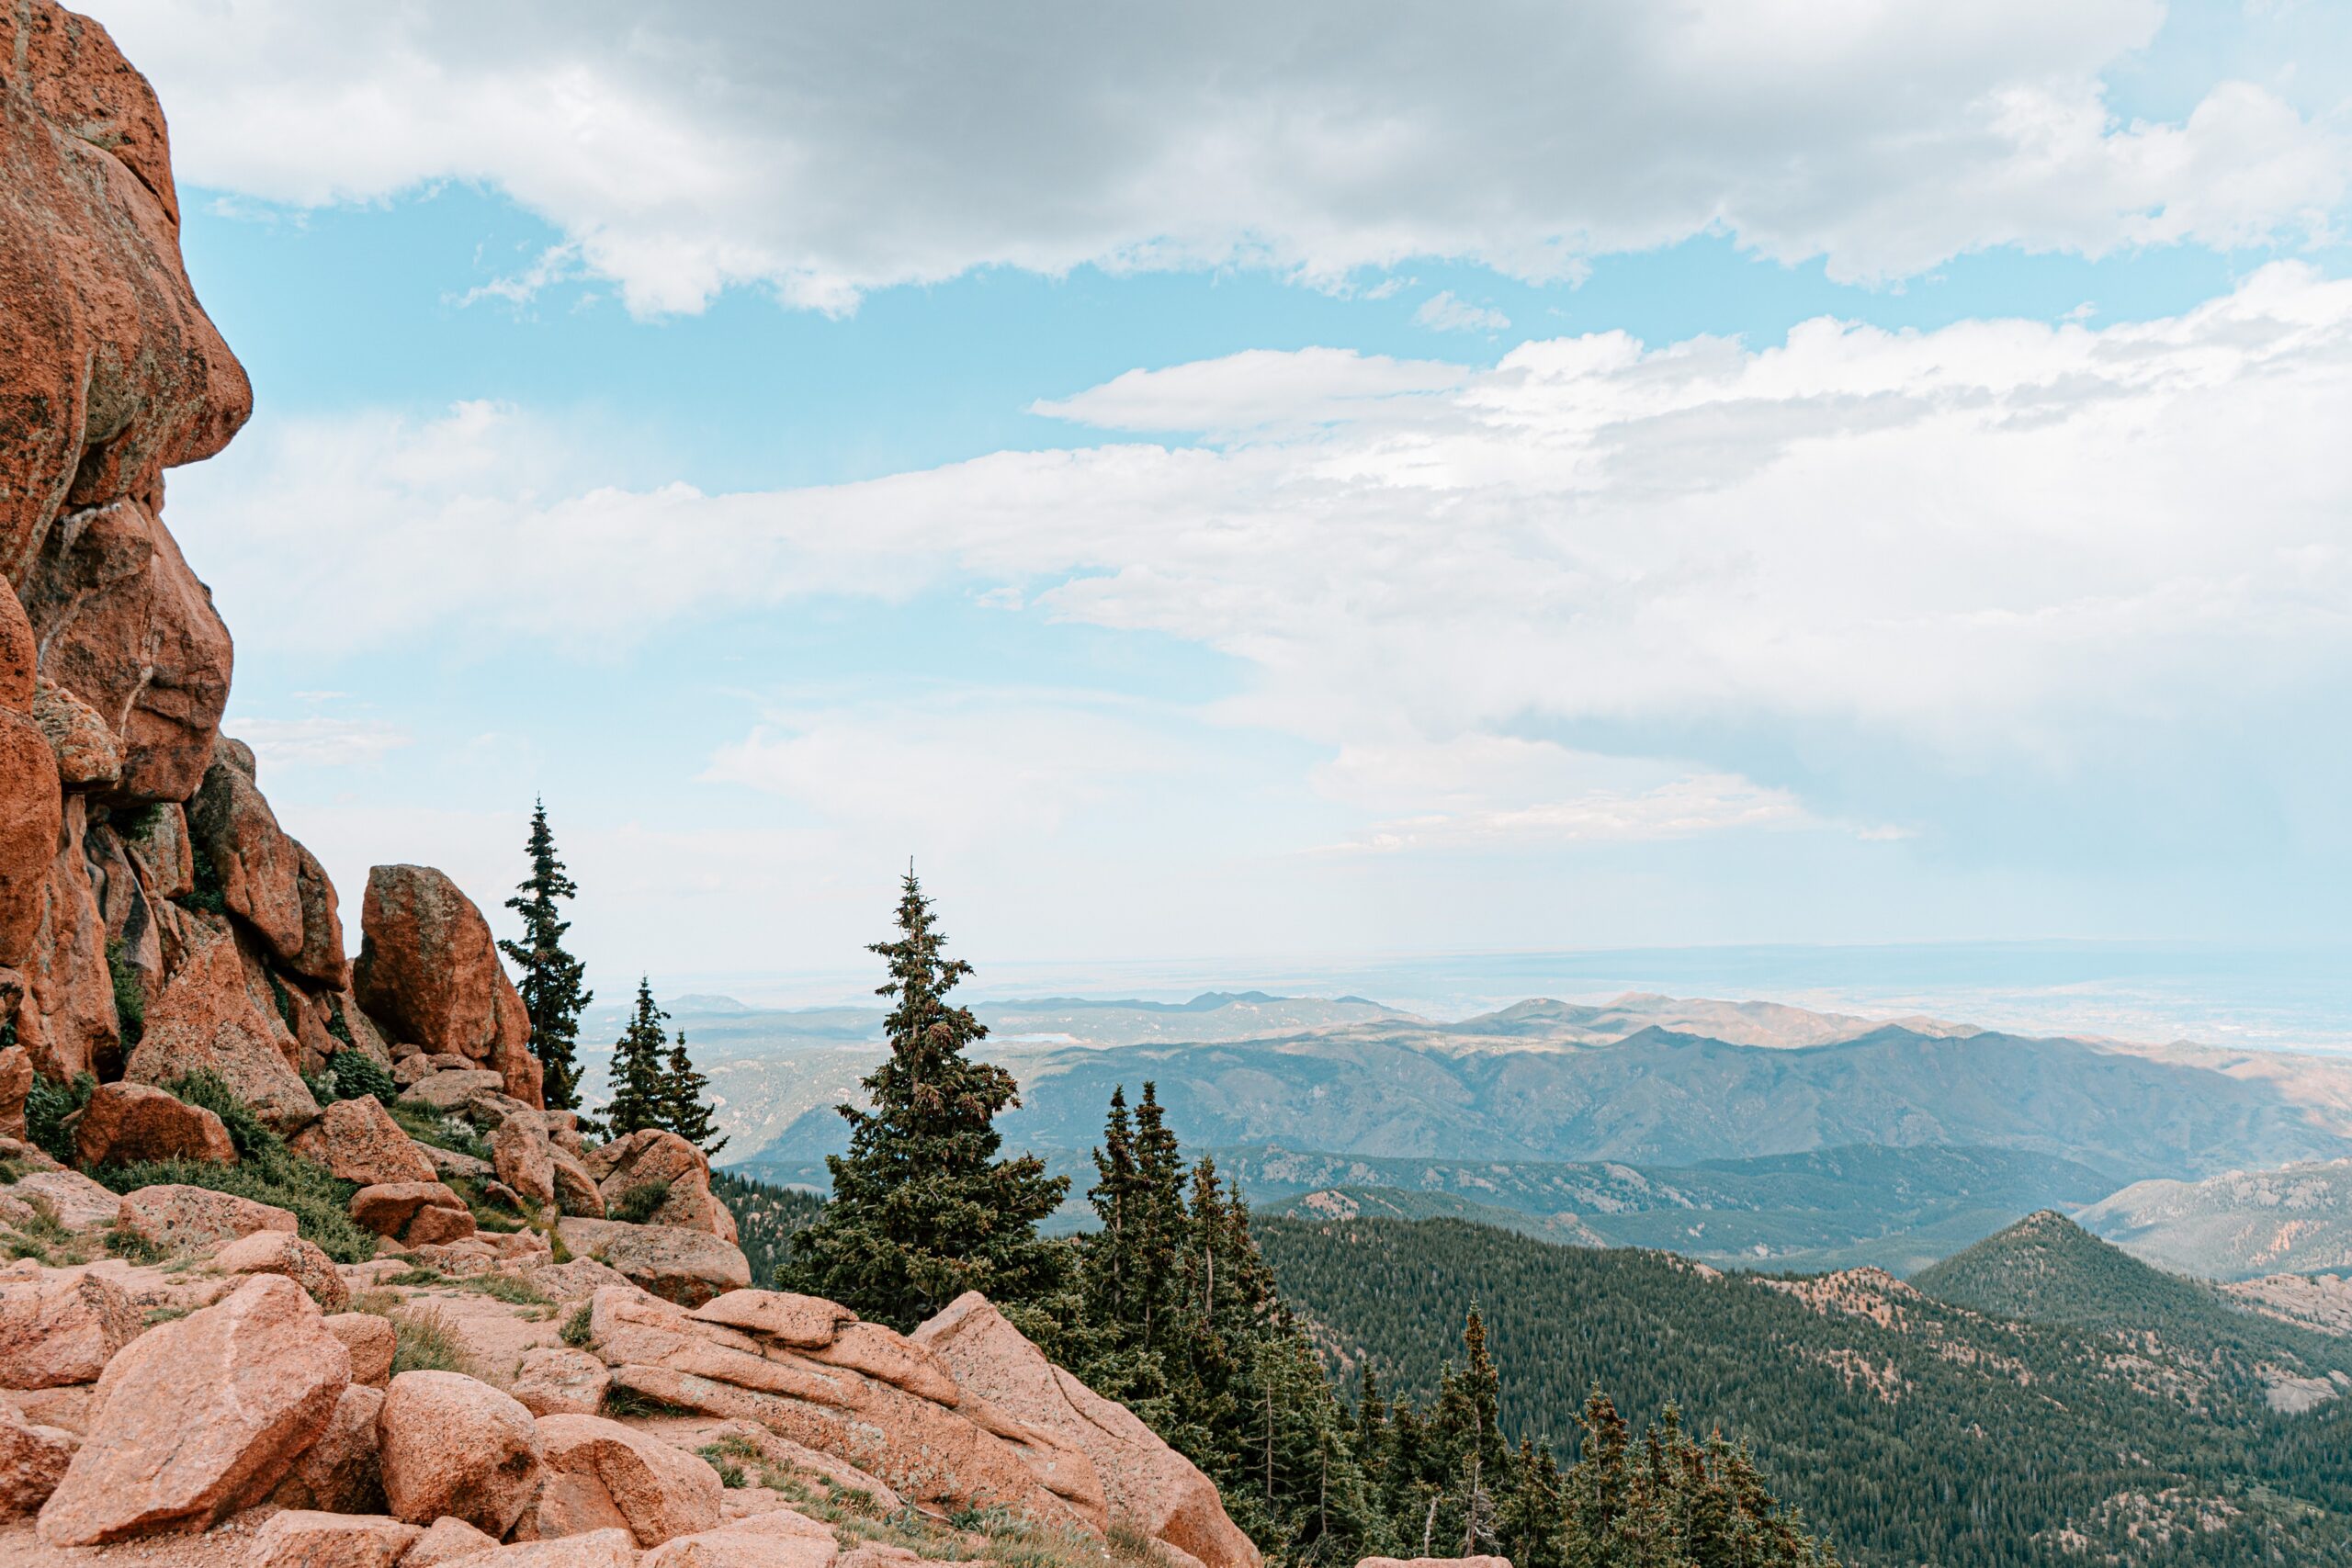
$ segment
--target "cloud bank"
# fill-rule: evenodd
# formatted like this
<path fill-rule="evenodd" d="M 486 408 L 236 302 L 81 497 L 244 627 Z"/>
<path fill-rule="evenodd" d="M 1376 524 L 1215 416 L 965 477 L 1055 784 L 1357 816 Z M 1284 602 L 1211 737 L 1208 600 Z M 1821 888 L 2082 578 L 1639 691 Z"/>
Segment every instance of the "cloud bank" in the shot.
<path fill-rule="evenodd" d="M 174 477 L 174 524 L 228 603 L 266 596 L 274 612 L 238 620 L 250 640 L 293 649 L 494 649 L 518 639 L 611 658 L 684 626 L 829 595 L 883 604 L 944 590 L 999 613 L 1170 637 L 1226 655 L 1243 679 L 1184 723 L 1280 737 L 1326 759 L 1312 787 L 1367 824 L 1358 846 L 1668 837 L 1759 826 L 1890 836 L 1909 824 L 1840 815 L 1728 765 L 1714 739 L 1760 733 L 1848 737 L 1961 776 L 2014 769 L 2062 779 L 2120 748 L 2168 767 L 2199 759 L 2241 715 L 2335 712 L 2352 682 L 2352 285 L 2280 263 L 2181 317 L 2100 329 L 2007 321 L 1899 333 L 1818 319 L 1769 346 L 1703 336 L 1653 347 L 1617 332 L 1523 344 L 1490 370 L 1316 351 L 1250 355 L 1123 376 L 1050 409 L 1100 429 L 1213 432 L 1193 446 L 1124 438 L 1073 451 L 1012 452 L 852 485 L 737 494 L 594 485 L 597 462 L 524 410 L 469 403 L 430 422 L 370 414 L 260 423 L 221 458 Z M 1050 823 L 1126 778 L 1182 765 L 1159 717 L 1104 706 L 1102 694 L 1030 693 L 978 714 L 951 706 L 845 728 L 838 715 L 786 711 L 716 758 L 713 775 L 851 811 L 869 784 L 919 772 L 891 748 L 913 732 L 944 759 L 1012 724 L 1054 788 L 1001 777 L 974 810 Z"/>
<path fill-rule="evenodd" d="M 837 7 L 526 3 L 322 8 L 296 0 L 115 0 L 94 7 L 161 86 L 185 183 L 280 203 L 372 200 L 451 178 L 494 185 L 560 230 L 562 243 L 484 294 L 513 299 L 572 273 L 613 279 L 638 313 L 695 311 L 729 286 L 759 286 L 795 306 L 846 311 L 865 291 L 999 265 L 1029 269 L 1261 266 L 1324 285 L 1419 256 L 1473 260 L 1524 280 L 1575 279 L 1592 257 L 1716 232 L 1783 262 L 1821 258 L 1837 279 L 1894 280 L 1990 245 L 2102 255 L 2136 245 L 2288 243 L 2327 231 L 2344 204 L 2352 160 L 2330 104 L 2304 113 L 2270 81 L 2202 82 L 2174 118 L 2127 118 L 2113 107 L 2104 74 L 2145 51 L 2165 19 L 2159 1 L 1699 0 L 1675 5 L 1341 4 L 943 7 L 899 0 Z"/>

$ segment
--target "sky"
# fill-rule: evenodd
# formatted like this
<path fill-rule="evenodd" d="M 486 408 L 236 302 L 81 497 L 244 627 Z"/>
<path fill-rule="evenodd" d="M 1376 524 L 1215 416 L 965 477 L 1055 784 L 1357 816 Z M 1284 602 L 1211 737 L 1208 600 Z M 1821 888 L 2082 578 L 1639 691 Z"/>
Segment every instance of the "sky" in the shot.
<path fill-rule="evenodd" d="M 2352 942 L 2352 34 L 2328 0 L 1804 0 L 1249 6 L 311 6 L 294 0 L 98 0 L 89 7 L 156 84 L 170 121 L 192 281 L 255 381 L 257 414 L 224 456 L 171 475 L 166 517 L 237 637 L 229 729 L 254 744 L 277 815 L 330 865 L 353 917 L 371 863 L 437 863 L 500 918 L 537 796 L 581 886 L 573 939 L 596 980 L 858 972 L 912 860 L 961 952 L 982 964 L 1267 965 L 1294 955 L 2059 939 Z"/>

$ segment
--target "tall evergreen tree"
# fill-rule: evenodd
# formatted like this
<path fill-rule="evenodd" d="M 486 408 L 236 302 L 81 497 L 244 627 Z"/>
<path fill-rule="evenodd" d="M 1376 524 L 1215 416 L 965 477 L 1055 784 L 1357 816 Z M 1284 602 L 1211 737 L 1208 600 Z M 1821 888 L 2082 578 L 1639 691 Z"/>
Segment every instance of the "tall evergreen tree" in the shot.
<path fill-rule="evenodd" d="M 691 1143 L 707 1156 L 715 1156 L 729 1140 L 717 1134 L 712 1107 L 707 1099 L 707 1077 L 695 1067 L 688 1052 L 685 1032 L 681 1028 L 670 1051 L 661 1084 L 660 1124 Z"/>
<path fill-rule="evenodd" d="M 642 976 L 632 1016 L 616 1044 L 609 1077 L 613 1095 L 604 1118 L 612 1135 L 616 1138 L 639 1130 L 666 1126 L 668 1066 L 664 1050 L 668 1039 L 662 1024 L 669 1015 L 656 1006 L 647 979 Z"/>
<path fill-rule="evenodd" d="M 522 970 L 517 987 L 532 1024 L 531 1049 L 543 1068 L 543 1098 L 548 1108 L 573 1109 L 579 1104 L 576 1044 L 579 1018 L 594 996 L 583 985 L 584 965 L 561 945 L 571 923 L 559 915 L 557 901 L 573 899 L 579 891 L 557 855 L 543 801 L 536 802 L 526 849 L 532 870 L 505 905 L 521 915 L 525 933 L 522 941 L 501 940 L 500 950 Z"/>
<path fill-rule="evenodd" d="M 1059 1204 L 1068 1179 L 1050 1177 L 1035 1156 L 1002 1158 L 994 1117 L 1020 1101 L 1012 1074 L 965 1055 L 987 1032 L 968 1009 L 951 1002 L 950 992 L 972 971 L 967 962 L 947 959 L 930 901 L 910 869 L 898 909 L 899 939 L 870 947 L 888 963 L 889 979 L 877 991 L 895 1003 L 886 1021 L 891 1054 L 864 1083 L 872 1109 L 838 1108 L 852 1127 L 849 1154 L 829 1158 L 833 1197 L 819 1221 L 799 1234 L 789 1275 L 795 1287 L 831 1298 L 869 1319 L 909 1330 L 966 1290 L 979 1289 L 1013 1316 L 1051 1296 L 1065 1282 L 1068 1248 L 1038 1237 L 1035 1225 Z"/>

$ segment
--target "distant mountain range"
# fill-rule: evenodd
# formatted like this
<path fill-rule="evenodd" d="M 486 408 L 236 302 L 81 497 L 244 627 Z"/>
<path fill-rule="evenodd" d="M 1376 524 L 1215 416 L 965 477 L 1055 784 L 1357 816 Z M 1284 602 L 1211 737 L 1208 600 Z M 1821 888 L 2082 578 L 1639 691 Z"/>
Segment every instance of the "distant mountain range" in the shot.
<path fill-rule="evenodd" d="M 2233 1170 L 2193 1182 L 2158 1179 L 2134 1183 L 2080 1211 L 2075 1216 L 2086 1228 L 2163 1267 L 2216 1279 L 2239 1280 L 2270 1273 L 2352 1269 L 2352 1160 L 2342 1159 L 2253 1171 Z"/>
<path fill-rule="evenodd" d="M 1774 1004 L 1627 995 L 1598 1005 L 1537 998 L 1451 1023 L 1435 1023 L 1363 998 L 1283 998 L 1258 991 L 1210 991 L 1181 1002 L 1052 997 L 985 1004 L 989 1054 L 1019 1077 L 1023 1103 L 1000 1122 L 1010 1144 L 1043 1154 L 1084 1189 L 1111 1089 L 1152 1081 L 1187 1147 L 1218 1149 L 1255 1201 L 1417 1218 L 1451 1214 L 1587 1245 L 1663 1246 L 1728 1267 L 1919 1269 L 2040 1206 L 2083 1212 L 2094 1229 L 2181 1269 L 2233 1277 L 2346 1261 L 2325 1238 L 2352 1231 L 2346 1202 L 2286 1215 L 2267 1233 L 2259 1180 L 2222 1173 L 2352 1159 L 2352 1060 L 2005 1034 L 1928 1019 L 1893 1023 Z M 844 1147 L 845 1125 L 833 1111 L 883 1054 L 878 1009 L 763 1010 L 699 996 L 673 1010 L 711 1080 L 731 1160 L 776 1181 L 822 1185 L 824 1156 Z M 2245 1223 L 2152 1214 L 2160 1199 L 2180 1209 L 2178 1184 L 2208 1179 L 2204 1206 L 2255 1181 Z"/>

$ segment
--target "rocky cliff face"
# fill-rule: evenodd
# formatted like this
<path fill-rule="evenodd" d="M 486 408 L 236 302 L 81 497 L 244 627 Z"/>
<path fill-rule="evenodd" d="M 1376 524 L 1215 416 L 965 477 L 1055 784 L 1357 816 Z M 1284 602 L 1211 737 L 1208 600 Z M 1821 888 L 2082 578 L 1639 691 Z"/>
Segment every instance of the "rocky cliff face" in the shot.
<path fill-rule="evenodd" d="M 198 1067 L 215 1070 L 288 1132 L 319 1114 L 300 1079 L 343 1051 L 362 1051 L 387 1066 L 413 1055 L 449 1055 L 498 1075 L 503 1093 L 537 1107 L 541 1097 L 526 1015 L 478 910 L 441 874 L 412 865 L 377 868 L 365 900 L 365 953 L 355 991 L 336 891 L 314 856 L 282 830 L 261 791 L 253 753 L 219 731 L 232 674 L 232 638 L 164 523 L 164 469 L 217 454 L 252 412 L 246 375 L 198 302 L 183 267 L 165 120 L 151 87 L 97 25 L 44 0 L 20 0 L 0 10 L 0 1045 L 21 1049 L 42 1076 L 164 1083 Z"/>

